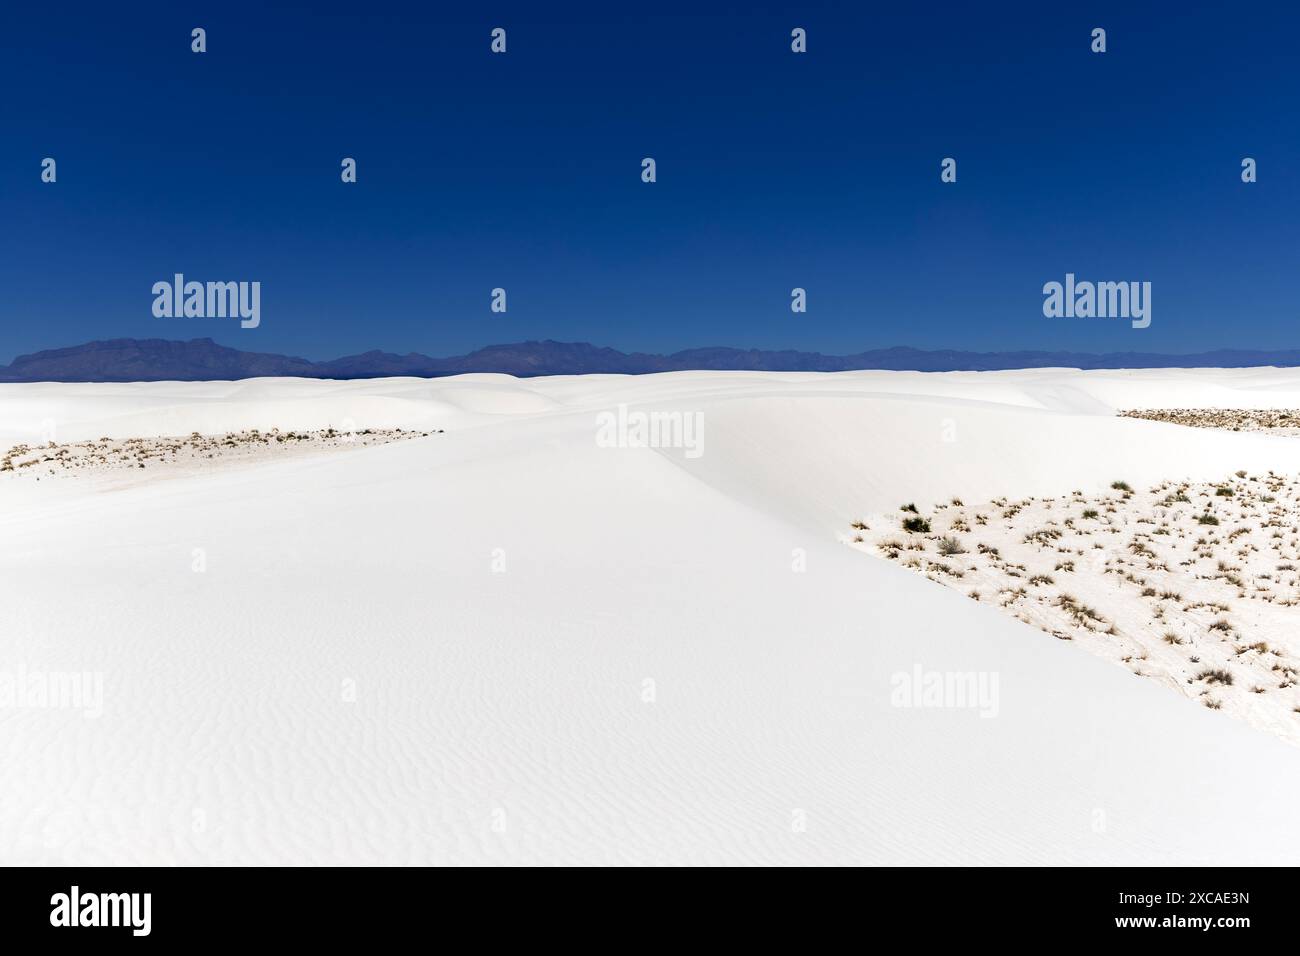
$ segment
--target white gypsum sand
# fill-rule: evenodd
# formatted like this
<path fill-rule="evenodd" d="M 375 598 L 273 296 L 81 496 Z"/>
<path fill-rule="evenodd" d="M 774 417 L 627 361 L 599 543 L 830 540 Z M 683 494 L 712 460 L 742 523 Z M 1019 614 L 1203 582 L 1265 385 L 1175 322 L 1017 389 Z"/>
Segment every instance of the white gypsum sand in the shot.
<path fill-rule="evenodd" d="M 228 464 L 256 463 L 331 450 L 348 450 L 427 436 L 433 433 L 399 429 L 355 429 L 331 427 L 314 431 L 248 429 L 215 435 L 159 436 L 114 439 L 105 435 L 98 439 L 63 444 L 50 440 L 35 444 L 19 443 L 0 455 L 0 472 L 15 472 L 39 480 L 43 478 L 126 476 L 135 480 L 152 476 L 137 476 L 136 471 L 151 467 L 184 474 Z"/>
<path fill-rule="evenodd" d="M 446 379 L 0 386 L 0 447 L 35 443 L 52 427 L 58 443 L 262 429 L 445 429 L 435 438 L 208 470 L 114 489 L 0 473 L 0 676 L 101 674 L 102 712 L 0 699 L 0 860 L 11 863 L 1290 863 L 1300 855 L 1300 823 L 1272 809 L 1300 787 L 1300 753 L 1274 735 L 1212 711 L 1008 614 L 843 543 L 852 520 L 912 502 L 928 516 L 943 502 L 1107 497 L 1117 477 L 1145 496 L 1154 487 L 1300 474 L 1300 439 L 1117 417 L 1119 408 L 1300 408 L 1300 370 L 781 374 L 712 372 L 529 379 L 477 374 Z M 620 406 L 702 415 L 701 452 L 597 444 L 597 415 Z M 996 706 L 896 693 L 915 673 L 979 677 Z M 1128 560 L 1132 534 L 1107 535 Z"/>
<path fill-rule="evenodd" d="M 1217 483 L 1166 482 L 1149 489 L 1134 489 L 1119 479 L 1105 492 L 1088 495 L 1078 491 L 1058 498 L 999 499 L 971 506 L 958 498 L 922 516 L 910 503 L 895 513 L 857 522 L 850 540 L 980 601 L 987 601 L 1063 640 L 1078 640 L 1090 650 L 1192 698 L 1295 743 L 1300 743 L 1300 571 L 1300 482 L 1276 475 L 1248 476 L 1244 470 Z"/>
<path fill-rule="evenodd" d="M 1117 412 L 1121 416 L 1186 425 L 1192 427 L 1215 428 L 1294 436 L 1300 435 L 1300 409 L 1215 409 L 1193 408 L 1189 409 L 1125 409 Z"/>

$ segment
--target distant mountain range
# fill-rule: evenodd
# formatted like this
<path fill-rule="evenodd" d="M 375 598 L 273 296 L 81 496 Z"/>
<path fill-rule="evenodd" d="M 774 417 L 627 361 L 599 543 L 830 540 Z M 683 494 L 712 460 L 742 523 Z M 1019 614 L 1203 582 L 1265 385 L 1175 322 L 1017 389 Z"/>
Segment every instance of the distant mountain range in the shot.
<path fill-rule="evenodd" d="M 474 372 L 495 372 L 521 376 L 603 373 L 639 374 L 694 369 L 782 371 L 837 371 L 871 369 L 930 371 L 977 371 L 1053 367 L 1090 369 L 1300 366 L 1300 350 L 1268 351 L 1224 350 L 1185 355 L 1128 352 L 1103 354 L 1033 351 L 987 353 L 895 347 L 836 357 L 813 352 L 748 350 L 721 347 L 692 349 L 665 355 L 622 352 L 585 343 L 565 343 L 548 340 L 489 346 L 462 356 L 437 358 L 417 353 L 402 355 L 377 351 L 320 362 L 277 354 L 240 351 L 203 338 L 184 341 L 153 339 L 113 339 L 19 356 L 9 366 L 0 366 L 0 382 L 91 382 L 231 380 L 268 376 L 351 379 L 397 376 L 435 377 Z"/>

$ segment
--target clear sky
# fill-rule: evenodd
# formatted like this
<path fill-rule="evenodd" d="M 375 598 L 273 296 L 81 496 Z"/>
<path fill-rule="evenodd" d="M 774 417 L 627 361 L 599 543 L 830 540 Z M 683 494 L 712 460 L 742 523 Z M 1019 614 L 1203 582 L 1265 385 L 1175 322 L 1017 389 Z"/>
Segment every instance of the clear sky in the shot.
<path fill-rule="evenodd" d="M 1222 347 L 1297 348 L 1300 135 L 1295 4 L 1165 3 L 521 4 L 180 2 L 4 4 L 0 15 L 0 362 L 24 352 L 111 337 L 211 338 L 240 348 L 326 358 L 372 349 L 450 355 L 493 343 L 544 337 L 655 352 L 707 345 L 848 352 L 900 344 L 926 348 L 1193 351 Z M 179 271 L 191 279 L 261 281 L 261 327 L 242 331 L 232 319 L 155 319 L 150 287 Z M 1152 327 L 1136 331 L 1125 321 L 1043 317 L 1042 285 L 1069 272 L 1083 279 L 1152 282 Z M 340 182 L 341 158 L 357 158 L 358 183 Z M 808 313 L 789 311 L 793 286 L 807 288 Z M 489 311 L 490 289 L 507 289 L 508 313 Z M 489 32 L 507 29 L 507 54 L 491 54 Z M 790 52 L 792 28 L 808 30 L 808 53 Z M 1258 160 L 1258 183 L 1241 182 L 1241 159 Z M 190 30 L 206 28 L 208 52 L 192 54 Z M 641 159 L 656 158 L 658 182 L 641 183 Z M 940 182 L 942 158 L 957 159 L 957 183 Z M 1091 53 L 1091 29 L 1107 29 L 1107 53 Z M 57 159 L 57 183 L 41 183 L 41 159 Z"/>

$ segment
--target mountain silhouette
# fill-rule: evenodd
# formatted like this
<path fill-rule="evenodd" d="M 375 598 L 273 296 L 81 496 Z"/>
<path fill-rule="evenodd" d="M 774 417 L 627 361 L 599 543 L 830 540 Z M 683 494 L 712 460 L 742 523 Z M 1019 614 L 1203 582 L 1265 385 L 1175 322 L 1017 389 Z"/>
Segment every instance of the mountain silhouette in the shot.
<path fill-rule="evenodd" d="M 503 373 L 521 377 L 562 374 L 637 374 L 684 370 L 835 371 L 875 369 L 925 371 L 980 371 L 1056 367 L 1090 369 L 1300 366 L 1300 350 L 1221 350 L 1185 355 L 1134 352 L 1092 353 L 1041 351 L 980 352 L 893 347 L 840 356 L 789 350 L 776 351 L 714 347 L 690 349 L 669 354 L 629 353 L 585 343 L 533 341 L 488 346 L 464 355 L 439 358 L 417 353 L 399 354 L 375 351 L 320 362 L 279 354 L 242 351 L 203 338 L 183 341 L 156 339 L 113 339 L 22 355 L 0 370 L 0 382 L 103 382 L 231 380 L 270 376 L 339 379 L 359 379 L 392 376 L 435 377 L 474 372 Z"/>

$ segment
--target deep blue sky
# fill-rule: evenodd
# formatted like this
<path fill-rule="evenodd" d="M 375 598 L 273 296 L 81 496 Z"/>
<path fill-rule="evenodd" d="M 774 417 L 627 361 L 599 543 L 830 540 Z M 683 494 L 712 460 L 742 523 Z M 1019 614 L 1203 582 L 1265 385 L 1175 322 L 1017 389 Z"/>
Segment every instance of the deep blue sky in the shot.
<path fill-rule="evenodd" d="M 32 350 L 112 337 L 211 338 L 241 348 L 327 358 L 374 348 L 448 355 L 496 342 L 549 337 L 651 352 L 714 344 L 843 352 L 900 344 L 931 348 L 1197 351 L 1217 347 L 1299 347 L 1300 129 L 1294 4 L 649 4 L 223 3 L 7 3 L 0 11 L 0 362 Z M 1122 321 L 1043 318 L 1041 285 L 1069 271 L 1083 278 L 1153 282 L 1153 326 L 1139 332 Z M 262 281 L 262 327 L 243 331 L 230 319 L 154 319 L 150 286 L 178 271 L 193 279 Z M 488 53 L 491 27 L 508 29 L 509 53 Z M 359 183 L 339 182 L 341 157 L 358 158 Z M 790 313 L 791 287 L 808 288 L 809 313 Z M 809 53 L 789 52 L 791 27 L 809 30 Z M 509 313 L 489 312 L 491 287 L 508 289 Z M 1259 183 L 1240 182 L 1242 156 L 1259 160 Z M 1108 53 L 1089 52 L 1091 27 L 1108 29 Z M 190 53 L 191 27 L 207 28 L 209 52 Z M 58 159 L 58 183 L 39 182 L 42 157 Z M 939 182 L 942 157 L 958 159 L 958 183 Z M 640 183 L 641 157 L 658 160 L 658 183 Z"/>

